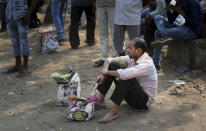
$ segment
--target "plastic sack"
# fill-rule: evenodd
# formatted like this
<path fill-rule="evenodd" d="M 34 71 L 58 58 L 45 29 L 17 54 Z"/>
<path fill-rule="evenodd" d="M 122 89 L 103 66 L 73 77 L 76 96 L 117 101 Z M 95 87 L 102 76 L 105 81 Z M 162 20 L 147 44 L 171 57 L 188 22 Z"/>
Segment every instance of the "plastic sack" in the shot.
<path fill-rule="evenodd" d="M 72 69 L 70 72 L 64 75 L 61 75 L 57 73 L 53 73 L 51 76 L 55 81 L 56 79 L 57 85 L 57 94 L 58 102 L 62 103 L 63 104 L 69 104 L 69 105 L 73 104 L 71 100 L 67 98 L 69 97 L 67 96 L 73 96 L 80 97 L 81 88 L 80 85 L 80 79 L 79 74 L 75 72 Z"/>
<path fill-rule="evenodd" d="M 45 41 L 43 42 L 43 46 L 42 50 L 43 48 L 42 52 L 45 53 L 55 53 L 61 51 L 59 49 L 59 45 L 57 40 L 50 34 L 49 33 L 46 37 Z"/>
<path fill-rule="evenodd" d="M 68 111 L 66 115 L 66 119 L 70 120 L 81 121 L 86 121 L 91 119 L 94 118 L 94 112 L 95 108 L 94 105 L 97 100 L 97 99 L 96 95 L 93 95 L 86 99 L 84 98 L 77 98 L 73 100 L 74 102 L 74 104 L 70 105 L 68 109 Z"/>
<path fill-rule="evenodd" d="M 51 28 L 53 27 L 49 27 L 46 29 L 39 29 L 37 30 L 38 44 L 38 51 L 41 52 L 42 52 L 43 44 L 43 43 L 48 35 L 51 34 L 52 34 L 53 29 Z"/>

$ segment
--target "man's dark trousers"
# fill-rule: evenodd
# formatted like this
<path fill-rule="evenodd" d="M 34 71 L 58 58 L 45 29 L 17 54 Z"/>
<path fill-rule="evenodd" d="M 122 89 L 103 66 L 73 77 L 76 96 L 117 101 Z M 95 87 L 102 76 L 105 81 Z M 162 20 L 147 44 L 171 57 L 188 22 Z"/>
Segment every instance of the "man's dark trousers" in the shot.
<path fill-rule="evenodd" d="M 80 43 L 79 35 L 78 32 L 78 28 L 80 19 L 83 12 L 84 10 L 86 15 L 87 21 L 87 26 L 86 41 L 88 45 L 92 45 L 94 44 L 95 32 L 96 20 L 95 16 L 95 12 L 93 12 L 93 7 L 91 6 L 86 7 L 76 6 L 72 6 L 71 9 L 71 23 L 70 27 L 69 36 L 70 43 L 72 48 L 78 48 L 78 47 Z"/>
<path fill-rule="evenodd" d="M 111 97 L 111 99 L 115 104 L 120 105 L 124 99 L 130 106 L 131 106 L 137 109 L 147 109 L 146 105 L 148 100 L 148 97 L 139 83 L 136 78 L 131 79 L 127 80 L 116 80 L 116 78 L 111 76 L 106 76 L 106 77 L 103 83 L 99 84 L 97 88 L 101 94 L 106 95 L 108 91 L 111 86 L 113 80 L 116 86 L 114 91 Z M 111 63 L 109 67 L 109 70 L 116 70 L 120 68 L 120 66 L 116 63 Z"/>

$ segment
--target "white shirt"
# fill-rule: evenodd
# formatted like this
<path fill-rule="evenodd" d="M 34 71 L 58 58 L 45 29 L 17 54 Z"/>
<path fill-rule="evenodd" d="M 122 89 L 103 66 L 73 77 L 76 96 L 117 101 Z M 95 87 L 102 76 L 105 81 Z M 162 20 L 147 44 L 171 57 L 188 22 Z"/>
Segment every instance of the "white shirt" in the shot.
<path fill-rule="evenodd" d="M 123 65 L 125 68 L 125 64 L 127 61 L 127 68 L 123 69 L 118 69 L 117 71 L 120 76 L 120 79 L 125 80 L 131 79 L 133 78 L 137 78 L 137 79 L 141 85 L 149 94 L 152 98 L 155 98 L 156 94 L 157 95 L 158 79 L 157 73 L 153 61 L 150 56 L 146 53 L 144 53 L 135 63 L 134 59 L 130 59 L 129 56 L 120 57 L 109 59 L 107 60 L 111 62 L 113 62 L 114 61 L 120 63 L 121 67 Z"/>

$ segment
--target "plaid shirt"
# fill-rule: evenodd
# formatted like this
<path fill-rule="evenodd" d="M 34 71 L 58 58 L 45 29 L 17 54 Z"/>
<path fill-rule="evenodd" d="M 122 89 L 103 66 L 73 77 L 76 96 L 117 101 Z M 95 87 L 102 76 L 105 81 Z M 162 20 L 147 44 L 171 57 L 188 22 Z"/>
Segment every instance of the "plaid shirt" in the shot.
<path fill-rule="evenodd" d="M 7 3 L 6 10 L 6 15 L 8 19 L 13 20 L 18 20 L 22 18 L 26 15 L 28 8 L 28 0 L 0 0 L 1 3 Z"/>

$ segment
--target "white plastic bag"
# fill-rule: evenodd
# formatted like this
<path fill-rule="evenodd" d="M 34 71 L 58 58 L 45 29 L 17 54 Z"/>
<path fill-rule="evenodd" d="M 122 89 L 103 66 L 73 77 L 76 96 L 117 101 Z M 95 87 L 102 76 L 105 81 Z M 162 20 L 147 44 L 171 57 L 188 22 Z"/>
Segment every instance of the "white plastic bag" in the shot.
<path fill-rule="evenodd" d="M 66 115 L 66 118 L 69 120 L 82 121 L 86 121 L 91 119 L 94 118 L 94 112 L 95 108 L 94 106 L 95 102 L 97 99 L 96 95 L 94 95 L 90 96 L 90 97 L 86 99 L 84 98 L 85 99 L 80 98 L 79 101 L 77 97 L 73 104 L 69 106 L 68 111 Z"/>
<path fill-rule="evenodd" d="M 70 72 L 64 75 L 61 75 L 57 73 L 54 73 L 50 76 L 54 79 L 55 79 L 58 85 L 57 88 L 57 94 L 58 102 L 65 104 L 69 104 L 69 105 L 73 104 L 71 100 L 67 98 L 69 97 L 67 96 L 73 96 L 80 97 L 81 88 L 80 83 L 80 78 L 78 73 L 77 73 L 72 70 Z"/>
<path fill-rule="evenodd" d="M 46 38 L 44 42 L 43 43 L 43 53 L 55 53 L 61 51 L 59 49 L 59 45 L 57 40 L 54 38 L 53 37 L 51 34 L 48 34 L 48 36 L 46 36 Z"/>

